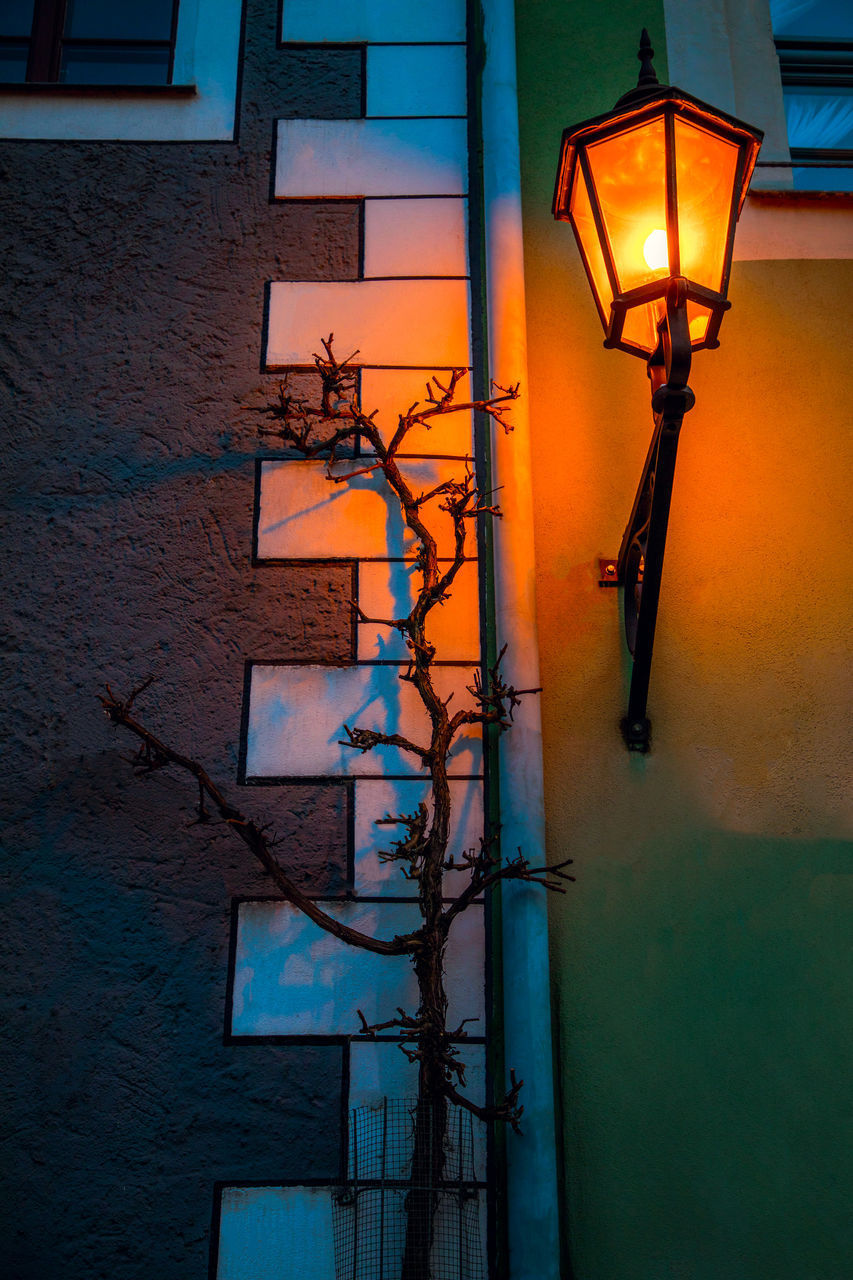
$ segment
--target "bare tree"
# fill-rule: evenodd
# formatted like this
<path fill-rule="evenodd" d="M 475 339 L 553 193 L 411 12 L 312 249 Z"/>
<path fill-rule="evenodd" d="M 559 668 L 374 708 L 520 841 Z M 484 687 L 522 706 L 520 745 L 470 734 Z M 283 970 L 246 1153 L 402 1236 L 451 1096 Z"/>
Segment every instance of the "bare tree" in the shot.
<path fill-rule="evenodd" d="M 144 684 L 123 701 L 108 687 L 101 700 L 109 720 L 133 733 L 140 742 L 133 764 L 141 774 L 173 764 L 197 780 L 199 819 L 208 818 L 211 808 L 247 846 L 286 900 L 322 928 L 347 944 L 380 954 L 410 956 L 419 988 L 419 1008 L 371 1026 L 359 1010 L 363 1034 L 395 1029 L 401 1050 L 418 1068 L 418 1092 L 402 1280 L 428 1280 L 438 1191 L 443 1176 L 448 1102 L 458 1105 L 483 1121 L 503 1121 L 519 1129 L 521 1082 L 511 1072 L 509 1089 L 498 1105 L 480 1106 L 465 1095 L 465 1065 L 456 1046 L 467 1037 L 464 1025 L 448 1029 L 444 955 L 453 922 L 491 887 L 504 880 L 524 880 L 563 893 L 569 859 L 554 866 L 532 866 L 520 850 L 511 859 L 501 859 L 495 836 L 481 839 L 477 848 L 450 851 L 451 796 L 447 766 L 453 743 L 468 725 L 507 731 L 522 696 L 539 690 L 517 690 L 502 678 L 499 661 L 468 687 L 471 704 L 452 713 L 432 682 L 436 649 L 428 634 L 429 615 L 446 601 L 465 561 L 469 527 L 479 516 L 500 516 L 500 509 L 479 491 L 471 465 L 460 478 L 445 480 L 426 492 L 417 492 L 400 469 L 400 449 L 414 430 L 429 429 L 435 419 L 454 413 L 480 411 L 508 431 L 506 412 L 519 393 L 518 387 L 494 387 L 490 399 L 458 402 L 456 392 L 465 370 L 452 370 L 444 385 L 434 376 L 426 382 L 425 399 L 399 414 L 396 430 L 386 441 L 372 414 L 361 409 L 354 355 L 338 361 L 330 334 L 315 362 L 320 386 L 316 402 L 291 393 L 287 379 L 280 384 L 278 401 L 259 410 L 275 423 L 261 430 L 309 458 L 326 458 L 329 482 L 343 485 L 358 476 L 377 472 L 396 496 L 406 524 L 417 539 L 416 561 L 420 582 L 409 614 L 398 618 L 368 618 L 353 600 L 358 622 L 385 626 L 402 634 L 410 657 L 400 678 L 413 684 L 430 719 L 429 742 L 344 724 L 342 744 L 362 753 L 387 745 L 413 755 L 430 779 L 429 797 L 410 814 L 385 814 L 376 823 L 397 828 L 401 834 L 380 857 L 398 865 L 403 875 L 416 886 L 421 923 L 413 932 L 384 939 L 366 935 L 328 914 L 296 885 L 275 854 L 276 840 L 267 827 L 246 816 L 231 803 L 200 764 L 159 740 L 133 713 Z M 436 537 L 425 517 L 430 507 L 450 516 L 455 549 L 451 560 L 439 562 Z M 444 896 L 444 875 L 450 871 L 468 873 L 465 887 L 451 899 Z M 342 475 L 331 469 L 344 450 L 349 458 L 357 441 L 364 451 Z"/>

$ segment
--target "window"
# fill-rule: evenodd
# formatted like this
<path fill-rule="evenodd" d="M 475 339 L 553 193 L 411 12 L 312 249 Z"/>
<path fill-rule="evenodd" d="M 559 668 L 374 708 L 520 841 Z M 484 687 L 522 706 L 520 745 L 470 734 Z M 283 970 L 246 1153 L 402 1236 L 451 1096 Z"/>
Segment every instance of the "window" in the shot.
<path fill-rule="evenodd" d="M 177 0 L 0 0 L 0 80 L 6 84 L 23 83 L 82 85 L 168 86 L 172 80 L 177 22 Z"/>
<path fill-rule="evenodd" d="M 0 137 L 13 139 L 110 140 L 129 142 L 164 141 L 174 142 L 233 141 L 235 134 L 239 57 L 243 0 L 43 0 L 0 0 Z M 33 62 L 39 50 L 51 49 L 47 70 L 58 77 L 50 81 L 33 78 Z"/>
<path fill-rule="evenodd" d="M 818 185 L 849 189 L 853 184 L 853 7 L 848 0 L 770 0 L 773 33 L 779 58 L 790 151 L 798 187 Z"/>

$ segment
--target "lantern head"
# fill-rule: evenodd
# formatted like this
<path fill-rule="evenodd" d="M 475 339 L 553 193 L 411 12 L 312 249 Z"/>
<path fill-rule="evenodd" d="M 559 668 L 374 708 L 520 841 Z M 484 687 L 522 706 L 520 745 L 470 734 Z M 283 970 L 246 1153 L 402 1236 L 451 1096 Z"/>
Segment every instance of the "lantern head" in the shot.
<path fill-rule="evenodd" d="M 652 51 L 647 32 L 643 31 L 639 56 L 643 65 L 637 88 L 621 98 L 612 112 L 564 130 L 553 207 L 554 217 L 572 224 L 606 335 L 605 344 L 647 358 L 657 349 L 668 286 L 675 277 L 684 280 L 691 349 L 714 347 L 725 309 L 735 226 L 744 202 L 763 133 L 674 87 L 659 84 L 651 64 Z"/>

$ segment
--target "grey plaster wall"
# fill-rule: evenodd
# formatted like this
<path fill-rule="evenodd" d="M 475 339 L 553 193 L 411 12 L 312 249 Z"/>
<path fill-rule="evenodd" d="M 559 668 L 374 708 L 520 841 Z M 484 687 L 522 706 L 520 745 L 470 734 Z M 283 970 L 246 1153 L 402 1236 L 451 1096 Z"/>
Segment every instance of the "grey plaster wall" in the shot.
<path fill-rule="evenodd" d="M 179 1279 L 206 1275 L 213 1182 L 334 1177 L 339 1169 L 341 1052 L 339 1046 L 225 1046 L 223 1032 L 230 897 L 270 891 L 226 832 L 193 825 L 193 795 L 178 777 L 135 778 L 96 700 L 104 681 L 123 691 L 154 675 L 138 709 L 171 741 L 205 761 L 218 781 L 235 793 L 244 660 L 248 657 L 343 659 L 350 652 L 349 577 L 345 568 L 252 568 L 250 562 L 256 422 L 240 408 L 262 398 L 261 350 L 264 287 L 269 279 L 352 279 L 358 275 L 359 211 L 356 204 L 270 204 L 270 152 L 275 115 L 359 115 L 362 87 L 359 51 L 275 48 L 276 0 L 250 0 L 247 7 L 238 137 L 232 144 L 0 143 L 4 298 L 0 355 L 4 422 L 2 663 L 5 713 L 2 789 L 6 1002 L 1 1050 L 5 1099 L 4 1274 L 15 1280 Z M 328 893 L 342 888 L 346 799 L 341 788 L 241 789 L 237 802 L 272 817 L 305 881 Z"/>

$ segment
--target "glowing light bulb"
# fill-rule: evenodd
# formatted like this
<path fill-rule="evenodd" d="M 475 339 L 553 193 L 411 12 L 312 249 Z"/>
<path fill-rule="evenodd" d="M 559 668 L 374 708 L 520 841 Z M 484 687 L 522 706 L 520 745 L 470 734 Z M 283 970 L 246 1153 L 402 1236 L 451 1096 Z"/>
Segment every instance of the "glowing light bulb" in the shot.
<path fill-rule="evenodd" d="M 654 271 L 668 268 L 668 248 L 666 231 L 662 229 L 655 229 L 647 237 L 643 246 L 643 256 L 649 268 Z"/>

